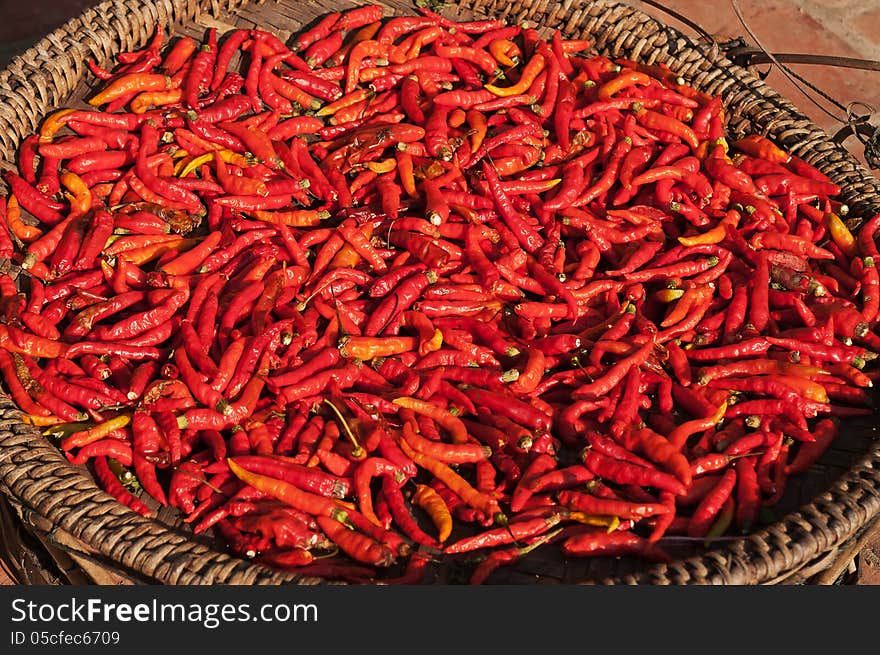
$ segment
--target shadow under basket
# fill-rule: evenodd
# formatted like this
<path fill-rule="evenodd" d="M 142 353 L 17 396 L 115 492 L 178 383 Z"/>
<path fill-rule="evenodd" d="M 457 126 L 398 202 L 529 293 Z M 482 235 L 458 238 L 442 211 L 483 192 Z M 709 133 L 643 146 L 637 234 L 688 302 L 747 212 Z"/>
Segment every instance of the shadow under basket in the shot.
<path fill-rule="evenodd" d="M 161 509 L 153 519 L 137 515 L 98 488 L 86 468 L 71 465 L 37 429 L 23 422 L 21 413 L 5 395 L 0 398 L 0 556 L 19 584 L 316 584 L 324 581 L 267 568 L 225 553 L 221 543 L 205 535 L 194 536 L 173 510 Z M 489 582 L 516 584 L 713 584 L 835 583 L 880 516 L 880 446 L 873 417 L 845 421 L 835 446 L 807 474 L 790 483 L 786 495 L 757 531 L 743 537 L 720 539 L 707 546 L 701 542 L 675 541 L 666 549 L 676 559 L 670 564 L 653 564 L 631 558 L 591 558 L 571 561 L 539 550 L 512 569 L 497 572 Z M 544 36 L 559 28 L 565 37 L 591 40 L 597 54 L 668 66 L 701 92 L 723 96 L 731 134 L 764 134 L 819 169 L 841 187 L 852 229 L 880 210 L 880 183 L 853 157 L 786 100 L 745 69 L 733 65 L 715 48 L 696 42 L 634 8 L 611 1 L 463 0 L 444 6 L 443 14 L 458 19 L 496 17 L 515 25 L 526 21 Z M 259 28 L 272 31 L 285 40 L 324 13 L 356 5 L 346 1 L 287 0 L 259 2 L 239 0 L 111 0 L 83 13 L 40 41 L 0 73 L 0 167 L 12 167 L 18 145 L 56 107 L 78 105 L 91 91 L 86 60 L 108 65 L 116 53 L 144 46 L 160 21 L 174 37 L 185 34 L 202 39 L 207 29 Z M 451 584 L 466 581 L 453 564 L 441 564 L 431 573 L 434 583 Z M 385 15 L 414 13 L 410 2 L 384 1 Z"/>

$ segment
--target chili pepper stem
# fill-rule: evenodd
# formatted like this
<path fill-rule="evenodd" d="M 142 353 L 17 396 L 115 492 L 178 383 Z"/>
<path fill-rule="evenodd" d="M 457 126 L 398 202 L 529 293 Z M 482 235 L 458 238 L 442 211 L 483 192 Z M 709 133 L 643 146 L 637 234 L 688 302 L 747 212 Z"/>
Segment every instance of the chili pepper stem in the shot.
<path fill-rule="evenodd" d="M 364 450 L 353 433 L 345 418 L 333 402 L 326 398 L 322 401 L 329 406 L 338 419 L 342 428 L 353 447 L 351 455 L 357 459 L 362 458 L 365 454 Z"/>

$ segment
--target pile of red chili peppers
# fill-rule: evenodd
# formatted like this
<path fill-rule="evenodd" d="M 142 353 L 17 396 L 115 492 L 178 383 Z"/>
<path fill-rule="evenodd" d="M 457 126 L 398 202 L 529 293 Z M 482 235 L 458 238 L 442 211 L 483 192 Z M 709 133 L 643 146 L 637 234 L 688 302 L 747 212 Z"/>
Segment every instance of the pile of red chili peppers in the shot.
<path fill-rule="evenodd" d="M 698 92 L 666 68 L 589 55 L 590 44 L 492 20 L 458 23 L 431 13 L 385 18 L 377 5 L 327 15 L 285 44 L 271 33 L 249 28 L 164 45 L 162 28 L 143 50 L 120 54 L 112 72 L 89 63 L 103 84 L 85 109 L 57 110 L 20 147 L 17 173 L 8 171 L 1 253 L 21 266 L 21 279 L 1 276 L 0 369 L 8 394 L 76 464 L 89 464 L 105 490 L 141 514 L 163 504 L 178 508 L 197 534 L 212 528 L 238 555 L 305 574 L 369 583 L 422 583 L 432 561 L 456 558 L 471 564 L 472 583 L 550 543 L 568 557 L 630 555 L 664 561 L 663 539 L 705 540 L 749 532 L 782 496 L 788 478 L 806 471 L 835 440 L 838 419 L 867 413 L 874 371 L 863 370 L 879 351 L 877 216 L 855 236 L 846 227 L 836 185 L 811 166 L 758 135 L 728 141 L 722 101 Z M 122 484 L 133 479 L 148 499 Z"/>

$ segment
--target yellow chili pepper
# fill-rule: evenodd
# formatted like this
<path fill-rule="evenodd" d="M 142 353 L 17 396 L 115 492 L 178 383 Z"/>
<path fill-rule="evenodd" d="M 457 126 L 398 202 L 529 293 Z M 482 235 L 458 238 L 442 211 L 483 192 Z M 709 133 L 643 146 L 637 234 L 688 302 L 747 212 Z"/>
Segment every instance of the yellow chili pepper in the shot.
<path fill-rule="evenodd" d="M 130 414 L 122 414 L 98 424 L 86 430 L 73 433 L 64 440 L 61 445 L 62 449 L 66 451 L 77 447 L 81 447 L 101 439 L 115 430 L 126 427 L 130 423 L 132 418 Z"/>
<path fill-rule="evenodd" d="M 214 151 L 212 151 L 188 160 L 183 160 L 176 165 L 174 174 L 178 177 L 186 177 L 198 169 L 203 165 L 214 161 Z M 251 165 L 247 157 L 241 154 L 226 149 L 216 151 L 225 162 L 241 167 L 245 167 Z"/>
<path fill-rule="evenodd" d="M 435 329 L 434 333 L 430 339 L 420 346 L 420 351 L 426 354 L 432 352 L 439 350 L 442 346 L 443 342 L 443 335 L 441 330 Z"/>
<path fill-rule="evenodd" d="M 657 291 L 654 295 L 659 302 L 668 303 L 681 298 L 685 292 L 683 289 L 662 289 Z"/>
<path fill-rule="evenodd" d="M 570 511 L 567 516 L 570 519 L 583 524 L 600 527 L 605 527 L 609 533 L 614 531 L 620 525 L 620 519 L 616 516 L 594 515 L 585 513 L 580 511 Z"/>
<path fill-rule="evenodd" d="M 453 522 L 451 514 L 444 500 L 432 487 L 422 484 L 418 484 L 416 491 L 412 498 L 414 503 L 426 512 L 438 531 L 438 540 L 441 544 L 451 535 Z"/>
<path fill-rule="evenodd" d="M 41 435 L 51 437 L 57 439 L 66 438 L 73 434 L 87 430 L 94 424 L 81 422 L 67 423 L 60 419 L 53 418 L 53 423 L 48 423 L 47 429 L 43 430 Z"/>
<path fill-rule="evenodd" d="M 858 253 L 856 241 L 854 236 L 840 217 L 840 216 L 833 212 L 827 212 L 824 216 L 824 221 L 833 241 L 839 246 L 846 256 L 850 258 L 855 257 Z"/>
<path fill-rule="evenodd" d="M 194 157 L 190 156 L 187 152 L 182 149 L 175 151 L 171 157 L 179 159 L 174 166 L 173 174 L 177 177 L 186 177 L 185 172 L 187 173 L 192 172 L 202 165 L 211 160 L 202 161 L 190 168 L 190 164 L 201 158 L 205 157 L 205 155 Z M 213 155 L 211 155 L 211 159 L 213 159 Z"/>

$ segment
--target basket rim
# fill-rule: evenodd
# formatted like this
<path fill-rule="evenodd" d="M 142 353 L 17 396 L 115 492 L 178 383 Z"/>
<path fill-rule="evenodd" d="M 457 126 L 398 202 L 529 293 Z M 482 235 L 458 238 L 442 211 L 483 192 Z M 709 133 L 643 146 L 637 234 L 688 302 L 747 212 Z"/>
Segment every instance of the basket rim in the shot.
<path fill-rule="evenodd" d="M 5 394 L 0 393 L 0 492 L 77 537 L 103 555 L 147 577 L 168 584 L 245 584 L 320 583 L 325 581 L 276 570 L 222 553 L 158 520 L 137 515 L 101 490 L 81 467 L 74 467 L 36 428 L 23 422 L 22 414 Z M 457 7 L 490 16 L 558 25 L 567 33 L 609 27 L 596 43 L 610 50 L 624 48 L 631 35 L 606 22 L 610 16 L 642 26 L 659 44 L 649 56 L 666 58 L 698 73 L 692 84 L 703 90 L 719 82 L 745 89 L 746 100 L 734 96 L 734 102 L 758 101 L 748 119 L 834 179 L 848 182 L 855 215 L 880 212 L 880 183 L 850 154 L 772 88 L 713 49 L 633 7 L 611 0 L 567 0 L 552 9 L 545 0 L 459 0 Z M 824 494 L 763 529 L 737 541 L 670 564 L 653 565 L 636 574 L 604 579 L 599 584 L 760 584 L 797 569 L 862 532 L 880 516 L 880 442 L 876 442 Z M 108 57 L 124 47 L 135 47 L 148 39 L 148 26 L 159 20 L 170 26 L 194 22 L 203 12 L 213 16 L 225 16 L 253 3 L 248 0 L 106 0 L 62 25 L 12 61 L 0 74 L 0 95 L 12 112 L 0 110 L 0 134 L 0 154 L 6 166 L 23 132 L 32 131 L 47 112 L 63 103 L 85 77 L 85 56 Z M 22 109 L 36 98 L 44 106 L 38 112 Z M 54 61 L 70 62 L 74 69 L 62 72 Z M 141 556 L 146 547 L 155 549 L 161 556 Z M 392 0 L 382 5 L 403 9 L 402 3 Z"/>

